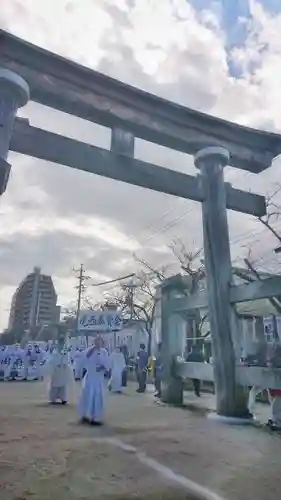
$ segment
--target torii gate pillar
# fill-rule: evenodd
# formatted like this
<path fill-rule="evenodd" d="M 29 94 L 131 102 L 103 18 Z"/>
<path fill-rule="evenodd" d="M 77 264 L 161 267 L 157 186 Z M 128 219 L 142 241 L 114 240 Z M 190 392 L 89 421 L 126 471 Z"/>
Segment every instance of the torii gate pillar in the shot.
<path fill-rule="evenodd" d="M 163 282 L 161 286 L 161 339 L 162 343 L 161 354 L 163 365 L 161 398 L 163 402 L 181 406 L 183 403 L 183 382 L 182 378 L 177 376 L 176 371 L 176 358 L 183 355 L 182 346 L 182 319 L 179 314 L 172 314 L 169 307 L 171 299 L 184 291 L 184 287 L 180 276 L 172 276 Z"/>
<path fill-rule="evenodd" d="M 14 125 L 17 110 L 28 102 L 29 98 L 29 87 L 23 78 L 9 70 L 0 68 L 0 196 L 4 193 L 6 189 L 9 177 L 11 166 L 6 160 L 9 152 L 9 147 Z"/>
<path fill-rule="evenodd" d="M 236 359 L 234 346 L 235 308 L 230 301 L 230 289 L 232 277 L 230 247 L 227 218 L 225 187 L 223 169 L 229 162 L 229 152 L 223 147 L 208 147 L 199 151 L 195 156 L 195 165 L 200 171 L 199 177 L 204 199 L 202 206 L 204 253 L 209 309 L 209 315 L 211 331 L 214 366 L 214 375 L 217 403 L 217 413 L 224 416 L 239 417 L 244 417 L 248 415 L 247 402 L 242 386 L 237 386 L 235 379 L 235 367 Z"/>

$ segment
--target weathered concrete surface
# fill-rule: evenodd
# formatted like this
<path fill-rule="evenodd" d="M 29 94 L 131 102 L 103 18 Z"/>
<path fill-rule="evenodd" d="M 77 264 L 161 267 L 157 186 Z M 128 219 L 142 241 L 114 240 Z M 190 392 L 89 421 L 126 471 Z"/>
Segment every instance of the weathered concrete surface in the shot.
<path fill-rule="evenodd" d="M 254 385 L 265 389 L 269 387 L 273 389 L 281 389 L 281 368 L 251 366 L 236 365 L 235 369 L 236 373 L 236 379 L 238 383 L 246 387 L 250 387 Z M 177 366 L 177 371 L 178 375 L 185 379 L 188 378 L 197 378 L 203 381 L 214 381 L 214 365 L 206 363 L 180 362 Z"/>
<path fill-rule="evenodd" d="M 202 393 L 200 398 L 196 397 L 191 391 L 184 391 L 184 405 L 193 412 L 198 413 L 205 414 L 209 412 L 216 412 L 216 403 L 215 396 L 210 393 Z M 257 401 L 255 408 L 255 414 L 256 424 L 265 424 L 270 416 L 270 405 L 266 403 L 258 403 Z M 154 393 L 154 389 L 151 385 L 151 388 L 149 388 L 149 392 Z"/>
<path fill-rule="evenodd" d="M 206 419 L 203 412 L 194 412 L 161 406 L 154 403 L 151 394 L 137 395 L 132 384 L 127 390 L 127 395 L 119 396 L 109 395 L 108 412 L 106 426 L 100 429 L 84 427 L 77 423 L 75 407 L 50 407 L 45 404 L 45 388 L 42 383 L 0 383 L 1 402 L 0 409 L 0 498 L 7 500 L 43 500 L 59 498 L 63 500 L 131 498 L 193 499 L 200 498 L 190 494 L 174 479 L 165 479 L 151 467 L 151 463 L 141 463 L 139 457 L 151 458 L 180 474 L 221 494 L 228 500 L 274 500 L 279 498 L 279 483 L 281 460 L 281 440 L 260 429 L 235 427 L 220 425 Z M 122 444 L 123 449 L 117 446 L 116 442 Z M 126 449 L 126 444 L 135 447 Z M 111 443 L 105 440 L 114 439 Z"/>

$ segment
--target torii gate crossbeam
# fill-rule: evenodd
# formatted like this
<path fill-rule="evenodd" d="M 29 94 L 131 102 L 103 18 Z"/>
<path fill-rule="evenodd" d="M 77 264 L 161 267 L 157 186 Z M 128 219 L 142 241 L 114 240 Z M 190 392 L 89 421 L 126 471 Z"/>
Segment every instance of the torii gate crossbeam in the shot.
<path fill-rule="evenodd" d="M 81 170 L 94 174 L 145 188 L 199 202 L 205 199 L 197 177 L 189 175 L 132 158 L 127 154 L 119 154 L 44 130 L 30 126 L 26 120 L 17 119 L 15 125 L 9 149 L 16 152 Z M 233 188 L 230 184 L 225 183 L 226 195 L 226 205 L 228 209 L 257 216 L 261 216 L 266 213 L 265 200 L 263 196 Z M 115 131 L 122 132 L 118 129 L 114 129 L 113 136 Z M 119 133 L 119 141 L 123 136 Z"/>

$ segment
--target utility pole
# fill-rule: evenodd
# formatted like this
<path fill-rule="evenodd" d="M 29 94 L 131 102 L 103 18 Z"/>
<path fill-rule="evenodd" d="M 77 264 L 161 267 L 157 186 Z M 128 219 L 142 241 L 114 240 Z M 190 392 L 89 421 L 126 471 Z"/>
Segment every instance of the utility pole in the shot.
<path fill-rule="evenodd" d="M 134 304 L 135 292 L 138 285 L 135 283 L 133 277 L 129 282 L 123 285 L 122 286 L 123 290 L 125 290 L 127 294 L 126 301 L 127 299 L 127 304 L 129 308 L 130 314 L 130 320 L 132 320 L 134 315 Z"/>
<path fill-rule="evenodd" d="M 90 278 L 90 276 L 86 276 L 85 273 L 85 269 L 83 264 L 81 264 L 79 268 L 80 269 L 74 269 L 75 274 L 76 272 L 76 277 L 78 281 L 78 285 L 75 287 L 78 291 L 77 302 L 77 306 L 75 324 L 75 331 L 76 337 L 78 337 L 79 323 L 79 317 L 81 309 L 81 305 L 83 293 L 85 290 L 85 286 L 84 284 L 85 280 L 91 279 Z"/>

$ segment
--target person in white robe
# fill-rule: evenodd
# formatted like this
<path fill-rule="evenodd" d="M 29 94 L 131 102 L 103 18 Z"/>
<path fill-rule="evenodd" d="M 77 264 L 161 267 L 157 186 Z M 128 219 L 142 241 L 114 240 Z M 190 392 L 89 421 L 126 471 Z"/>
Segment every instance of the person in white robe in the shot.
<path fill-rule="evenodd" d="M 29 381 L 33 381 L 38 379 L 38 375 L 37 356 L 35 346 L 32 346 L 28 348 L 27 365 L 26 380 Z"/>
<path fill-rule="evenodd" d="M 270 397 L 271 411 L 271 415 L 269 419 L 267 424 L 272 431 L 281 431 L 281 389 L 274 389 L 270 388 L 269 391 Z M 270 361 L 270 364 L 274 370 L 274 368 L 281 369 L 281 345 L 277 344 L 274 348 L 273 356 Z"/>
<path fill-rule="evenodd" d="M 6 381 L 11 380 L 11 374 L 13 367 L 14 355 L 13 357 L 14 351 L 14 346 L 7 346 L 5 351 L 4 368 L 4 380 Z"/>
<path fill-rule="evenodd" d="M 0 352 L 0 380 L 4 380 L 5 376 L 6 366 L 7 350 L 7 346 L 2 346 Z"/>
<path fill-rule="evenodd" d="M 27 380 L 30 369 L 31 364 L 32 350 L 32 345 L 30 344 L 28 344 L 25 349 L 23 355 L 23 363 L 24 367 L 23 374 L 23 379 L 26 380 Z"/>
<path fill-rule="evenodd" d="M 4 345 L 0 346 L 0 364 L 4 358 L 5 354 L 6 347 L 7 346 Z"/>
<path fill-rule="evenodd" d="M 69 400 L 71 391 L 74 385 L 74 380 L 73 373 L 67 351 L 61 347 L 53 351 L 48 360 L 44 368 L 44 377 L 48 384 L 48 392 L 50 404 L 56 404 L 59 402 L 64 406 Z"/>
<path fill-rule="evenodd" d="M 1 346 L 0 351 L 0 380 L 4 380 L 5 368 L 5 354 L 6 346 Z"/>
<path fill-rule="evenodd" d="M 16 347 L 16 351 L 15 351 L 13 356 L 15 361 L 14 364 L 14 368 L 16 371 L 16 373 L 14 377 L 15 380 L 19 381 L 24 379 L 24 353 L 25 355 L 24 349 L 21 348 L 19 343 Z"/>
<path fill-rule="evenodd" d="M 15 380 L 20 381 L 26 380 L 25 379 L 25 370 L 23 362 L 18 368 L 17 371 L 17 376 L 16 374 Z"/>
<path fill-rule="evenodd" d="M 37 343 L 34 347 L 34 357 L 35 361 L 34 362 L 35 368 L 34 372 L 35 371 L 36 380 L 42 380 L 43 376 L 43 359 L 44 359 L 42 350 L 38 344 Z"/>
<path fill-rule="evenodd" d="M 47 362 L 50 354 L 50 348 L 48 344 L 45 347 L 45 348 L 42 353 L 43 361 L 44 365 Z"/>
<path fill-rule="evenodd" d="M 120 395 L 123 391 L 122 384 L 122 378 L 123 372 L 126 368 L 125 358 L 119 347 L 116 347 L 115 351 L 111 355 L 110 360 L 111 376 L 108 385 L 109 390 L 114 393 L 119 393 Z"/>
<path fill-rule="evenodd" d="M 75 380 L 80 380 L 83 378 L 84 362 L 84 356 L 83 352 L 81 348 L 77 348 L 73 356 L 73 364 L 74 374 Z"/>
<path fill-rule="evenodd" d="M 109 356 L 107 351 L 103 346 L 103 339 L 100 337 L 96 337 L 93 346 L 86 350 L 84 360 L 84 366 L 86 370 L 82 385 L 82 391 L 78 407 L 78 412 L 82 421 L 94 425 L 102 425 L 105 411 L 105 381 L 104 377 L 105 373 L 110 367 Z"/>
<path fill-rule="evenodd" d="M 257 386 L 252 386 L 249 392 L 248 403 L 248 409 L 250 414 L 253 415 L 254 415 L 256 403 L 257 396 L 259 396 L 263 391 L 263 389 Z"/>
<path fill-rule="evenodd" d="M 248 402 L 248 406 L 249 414 L 254 416 L 255 414 L 256 401 L 257 397 L 263 393 L 264 391 L 264 389 L 257 386 L 252 386 L 249 392 Z M 271 405 L 271 398 L 270 391 L 271 390 L 267 389 L 268 400 Z"/>

